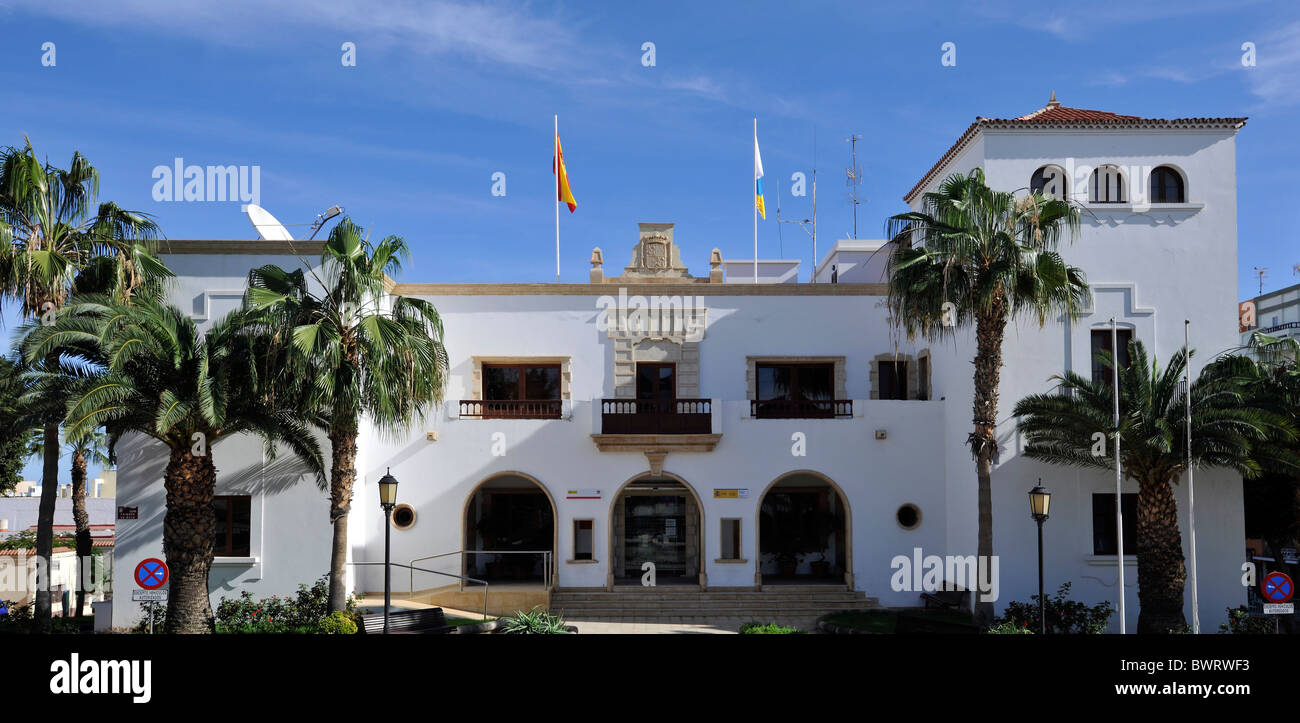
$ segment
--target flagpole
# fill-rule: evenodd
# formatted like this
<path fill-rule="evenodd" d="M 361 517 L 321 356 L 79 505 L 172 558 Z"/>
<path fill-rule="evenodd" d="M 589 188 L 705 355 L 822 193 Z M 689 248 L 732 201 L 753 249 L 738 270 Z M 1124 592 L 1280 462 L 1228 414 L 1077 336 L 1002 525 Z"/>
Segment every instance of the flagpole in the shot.
<path fill-rule="evenodd" d="M 1193 464 L 1191 448 L 1191 392 L 1190 369 L 1190 321 L 1185 319 L 1185 346 L 1186 366 L 1185 370 L 1186 388 L 1186 401 L 1187 468 L 1188 488 L 1192 602 L 1192 634 L 1200 634 L 1199 616 L 1199 606 L 1197 582 L 1197 560 L 1194 503 Z"/>
<path fill-rule="evenodd" d="M 757 199 L 756 191 L 757 191 L 758 170 L 757 139 L 756 133 L 757 121 L 755 116 L 753 123 L 753 135 L 755 150 L 753 162 L 753 179 L 751 185 L 755 194 L 753 213 L 753 250 L 754 254 L 753 277 L 753 281 L 757 285 L 758 281 L 757 222 L 758 218 Z"/>
<path fill-rule="evenodd" d="M 1121 634 L 1126 634 L 1126 602 L 1124 559 L 1122 498 L 1122 475 L 1120 447 L 1121 443 L 1119 428 L 1120 424 L 1119 391 L 1117 328 L 1115 318 L 1111 317 L 1112 344 L 1113 394 L 1113 421 L 1115 428 L 1114 442 L 1115 458 L 1117 549 L 1118 586 L 1118 604 Z"/>
<path fill-rule="evenodd" d="M 556 283 L 560 282 L 560 252 L 559 229 L 559 217 L 560 169 L 559 145 L 558 136 L 558 113 L 554 117 L 553 156 L 555 183 L 555 194 L 553 199 L 555 206 L 556 266 Z"/>

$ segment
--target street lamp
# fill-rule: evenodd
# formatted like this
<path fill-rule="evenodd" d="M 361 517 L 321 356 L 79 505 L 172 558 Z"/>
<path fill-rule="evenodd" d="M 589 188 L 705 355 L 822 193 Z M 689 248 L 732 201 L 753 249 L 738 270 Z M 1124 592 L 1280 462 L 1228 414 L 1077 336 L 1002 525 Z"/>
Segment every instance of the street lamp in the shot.
<path fill-rule="evenodd" d="M 1039 478 L 1037 486 L 1029 491 L 1031 515 L 1037 523 L 1038 529 L 1038 577 L 1040 628 L 1040 634 L 1046 634 L 1043 562 L 1043 522 L 1049 518 L 1049 511 L 1051 492 L 1043 487 Z"/>
<path fill-rule="evenodd" d="M 389 610 L 391 602 L 391 579 L 390 556 L 391 524 L 391 515 L 395 505 L 398 482 L 391 474 L 391 467 L 388 471 L 379 481 L 380 504 L 385 514 L 385 559 L 384 592 L 384 634 L 389 634 Z"/>

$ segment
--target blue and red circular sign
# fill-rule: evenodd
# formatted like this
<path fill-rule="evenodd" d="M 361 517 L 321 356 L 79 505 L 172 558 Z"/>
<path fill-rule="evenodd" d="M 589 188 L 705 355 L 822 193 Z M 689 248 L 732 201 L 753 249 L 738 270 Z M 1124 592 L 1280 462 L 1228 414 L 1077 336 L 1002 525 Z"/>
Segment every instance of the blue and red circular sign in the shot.
<path fill-rule="evenodd" d="M 165 562 L 156 558 L 147 558 L 139 563 L 135 569 L 134 577 L 137 585 L 147 590 L 157 589 L 166 584 L 169 576 L 169 571 Z"/>
<path fill-rule="evenodd" d="M 1286 603 L 1291 600 L 1294 592 L 1294 585 L 1292 580 L 1287 574 L 1280 572 L 1270 572 L 1264 578 L 1261 584 L 1261 591 L 1264 597 L 1268 602 L 1276 604 Z"/>

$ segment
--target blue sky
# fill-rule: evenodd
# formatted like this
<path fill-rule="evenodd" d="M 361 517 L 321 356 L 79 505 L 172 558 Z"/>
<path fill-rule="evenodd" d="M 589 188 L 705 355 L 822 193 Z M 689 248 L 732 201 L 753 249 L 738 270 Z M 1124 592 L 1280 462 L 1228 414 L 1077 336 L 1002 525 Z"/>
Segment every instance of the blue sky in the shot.
<path fill-rule="evenodd" d="M 1041 108 L 1053 89 L 1064 105 L 1152 117 L 1251 116 L 1238 138 L 1239 296 L 1255 295 L 1254 265 L 1270 267 L 1265 290 L 1300 282 L 1291 269 L 1300 259 L 1291 206 L 1277 200 L 1300 181 L 1300 13 L 1292 2 L 1227 1 L 1043 3 L 980 2 L 508 3 L 317 1 L 0 0 L 0 22 L 17 41 L 0 45 L 0 69 L 6 89 L 0 143 L 19 143 L 25 133 L 56 164 L 78 149 L 102 170 L 101 197 L 154 216 L 169 238 L 256 238 L 237 202 L 155 202 L 153 169 L 182 157 L 187 164 L 260 166 L 262 204 L 301 237 L 315 214 L 336 203 L 377 235 L 402 234 L 414 250 L 404 281 L 550 281 L 554 273 L 553 177 L 550 171 L 552 115 L 557 114 L 578 211 L 561 219 L 563 281 L 585 281 L 591 247 L 600 246 L 615 269 L 627 263 L 638 221 L 673 221 L 685 263 L 699 274 L 716 245 L 728 259 L 752 254 L 751 122 L 757 116 L 771 210 L 780 183 L 784 218 L 809 216 L 811 199 L 789 197 L 791 173 L 819 168 L 818 220 L 821 251 L 853 228 L 845 180 L 849 134 L 861 134 L 859 238 L 879 238 L 887 216 L 905 209 L 901 197 L 977 115 L 1011 118 Z M 759 228 L 760 256 L 812 260 L 811 242 L 796 226 L 776 224 L 773 210 Z M 956 67 L 940 65 L 945 42 L 956 43 Z M 344 42 L 356 43 L 356 67 L 341 64 Z M 1242 67 L 1244 42 L 1257 47 L 1257 66 Z M 491 195 L 495 172 L 506 174 L 506 196 Z M 54 42 L 56 65 L 41 65 L 45 42 Z M 655 66 L 642 65 L 645 42 L 655 43 Z"/>

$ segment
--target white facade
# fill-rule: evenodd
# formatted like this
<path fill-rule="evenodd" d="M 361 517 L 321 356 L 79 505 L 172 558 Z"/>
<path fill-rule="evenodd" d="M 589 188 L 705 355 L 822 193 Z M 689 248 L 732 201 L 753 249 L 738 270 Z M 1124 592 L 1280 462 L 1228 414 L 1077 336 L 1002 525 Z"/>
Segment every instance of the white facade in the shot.
<path fill-rule="evenodd" d="M 412 507 L 414 522 L 392 533 L 393 560 L 403 562 L 463 549 L 476 534 L 467 517 L 479 486 L 506 475 L 543 488 L 553 518 L 554 582 L 559 588 L 603 588 L 615 584 L 624 517 L 617 513 L 620 493 L 629 482 L 656 478 L 688 487 L 686 545 L 699 544 L 692 584 L 753 589 L 777 573 L 773 555 L 759 555 L 759 512 L 769 485 L 823 485 L 844 509 L 838 531 L 849 543 L 826 554 L 851 586 L 887 605 L 919 605 L 919 591 L 891 588 L 892 560 L 898 555 L 973 555 L 976 548 L 976 469 L 964 441 L 970 430 L 974 344 L 971 333 L 939 345 L 896 339 L 884 309 L 882 241 L 839 241 L 814 270 L 816 283 L 792 283 L 780 273 L 764 273 L 755 288 L 752 262 L 724 261 L 726 284 L 709 273 L 694 278 L 679 267 L 670 224 L 643 229 L 629 274 L 613 279 L 593 268 L 593 284 L 398 284 L 392 292 L 428 299 L 442 314 L 451 373 L 445 403 L 421 426 L 397 442 L 363 431 L 349 532 L 353 562 L 382 561 L 384 532 L 375 482 L 388 471 L 399 480 L 398 501 Z M 1038 168 L 1119 165 L 1144 184 L 1141 168 L 1170 164 L 1181 171 L 1187 197 L 1180 203 L 1089 204 L 1084 182 L 1067 190 L 1089 210 L 1081 234 L 1063 254 L 1087 272 L 1096 299 L 1090 313 L 1073 324 L 1052 319 L 1043 330 L 1027 321 L 1007 330 L 1000 401 L 1002 457 L 994 473 L 994 553 L 1001 558 L 998 608 L 1036 593 L 1035 526 L 1028 513 L 1026 494 L 1040 476 L 1055 494 L 1046 532 L 1047 588 L 1071 580 L 1074 600 L 1115 600 L 1116 558 L 1093 554 L 1092 494 L 1114 492 L 1113 476 L 1037 464 L 1022 458 L 1009 409 L 1024 395 L 1045 390 L 1053 373 L 1090 368 L 1090 330 L 1115 318 L 1163 362 L 1182 346 L 1184 318 L 1191 320 L 1198 364 L 1237 344 L 1233 307 L 1236 269 L 1235 122 L 1211 123 L 1043 124 L 977 123 L 908 197 L 911 205 L 949 173 L 981 166 L 996 189 L 1024 189 Z M 260 596 L 290 592 L 327 571 L 330 534 L 327 497 L 286 458 L 267 465 L 256 442 L 236 439 L 217 444 L 218 495 L 241 493 L 252 496 L 250 555 L 218 560 L 212 575 L 213 600 L 247 589 Z M 1208 470 L 1195 475 L 1202 629 L 1215 631 L 1225 608 L 1246 600 L 1239 579 L 1244 539 L 1240 477 Z M 254 241 L 206 251 L 198 242 L 165 260 L 180 277 L 177 303 L 211 319 L 237 304 L 248 269 L 268 262 L 296 268 L 293 255 L 260 252 Z M 634 399 L 636 364 L 675 363 L 675 398 L 709 400 L 703 428 L 688 434 L 611 434 L 602 401 Z M 140 504 L 140 519 L 118 522 L 117 570 L 161 553 L 164 453 L 138 445 L 119 454 L 119 504 Z M 823 363 L 833 368 L 837 415 L 830 419 L 751 417 L 758 364 Z M 484 369 L 495 363 L 555 364 L 562 379 L 555 419 L 506 419 L 471 416 L 484 396 Z M 622 293 L 626 299 L 665 297 L 685 306 L 677 325 L 635 332 L 635 324 L 607 324 L 609 306 Z M 881 363 L 907 361 L 907 399 L 881 399 Z M 422 573 L 414 580 L 394 574 L 394 590 L 434 588 L 448 581 Z M 380 568 L 357 568 L 355 590 L 382 590 Z M 1128 628 L 1137 625 L 1136 564 L 1128 561 Z M 140 614 L 122 593 L 114 603 L 114 625 L 127 625 Z M 471 570 L 453 556 L 419 564 L 456 575 Z M 707 240 L 687 239 L 686 256 L 704 267 Z M 589 519 L 592 544 L 589 560 L 575 538 Z M 740 550 L 723 555 L 735 522 L 739 520 Z M 920 518 L 905 528 L 897 513 L 911 504 Z M 806 574 L 815 560 L 802 556 L 796 571 Z"/>

